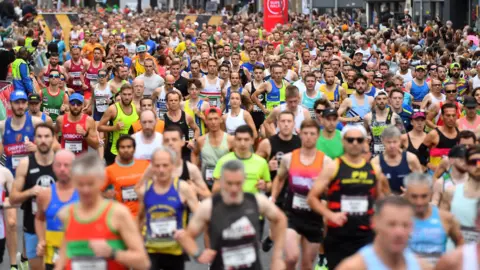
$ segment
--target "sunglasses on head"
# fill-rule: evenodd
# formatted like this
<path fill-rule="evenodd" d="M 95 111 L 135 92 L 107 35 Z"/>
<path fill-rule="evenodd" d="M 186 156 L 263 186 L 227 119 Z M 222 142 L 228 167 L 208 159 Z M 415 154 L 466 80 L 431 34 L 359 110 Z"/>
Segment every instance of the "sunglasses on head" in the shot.
<path fill-rule="evenodd" d="M 472 166 L 479 166 L 480 164 L 480 159 L 468 159 L 467 161 L 467 165 Z"/>
<path fill-rule="evenodd" d="M 425 112 L 425 110 L 418 109 L 414 109 L 413 112 L 416 112 L 414 113 L 419 112 Z"/>
<path fill-rule="evenodd" d="M 349 144 L 353 144 L 356 140 L 359 144 L 362 144 L 365 140 L 365 138 L 361 137 L 346 137 L 344 138 Z"/>

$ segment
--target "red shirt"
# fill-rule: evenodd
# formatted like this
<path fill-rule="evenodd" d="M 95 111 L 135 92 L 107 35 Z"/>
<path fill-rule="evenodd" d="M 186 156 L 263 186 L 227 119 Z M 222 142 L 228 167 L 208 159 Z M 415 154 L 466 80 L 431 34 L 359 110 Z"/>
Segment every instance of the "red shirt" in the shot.
<path fill-rule="evenodd" d="M 66 149 L 72 151 L 75 155 L 79 155 L 88 151 L 88 145 L 83 135 L 79 134 L 76 130 L 76 126 L 79 125 L 85 130 L 87 130 L 86 121 L 89 115 L 83 114 L 81 118 L 78 122 L 72 122 L 68 120 L 68 114 L 64 114 L 63 119 L 62 133 L 61 144 L 62 149 Z"/>

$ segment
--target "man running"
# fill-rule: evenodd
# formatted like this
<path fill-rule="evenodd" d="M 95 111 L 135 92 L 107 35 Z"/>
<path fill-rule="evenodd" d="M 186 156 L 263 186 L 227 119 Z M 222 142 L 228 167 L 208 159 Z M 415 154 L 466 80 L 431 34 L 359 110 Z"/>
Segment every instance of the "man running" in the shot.
<path fill-rule="evenodd" d="M 211 263 L 210 270 L 237 269 L 245 266 L 250 269 L 262 269 L 260 262 L 258 243 L 260 239 L 260 228 L 259 215 L 263 216 L 269 220 L 273 239 L 275 244 L 272 254 L 270 269 L 284 269 L 284 264 L 282 256 L 285 238 L 286 220 L 285 215 L 271 202 L 262 194 L 243 193 L 242 188 L 246 179 L 246 168 L 241 160 L 229 160 L 222 165 L 219 180 L 220 192 L 213 197 L 203 201 L 200 205 L 190 221 L 187 229 L 175 232 L 175 237 L 187 253 L 200 263 Z M 194 240 L 206 229 L 212 245 L 216 250 L 208 249 L 201 251 Z M 217 219 L 217 217 L 225 217 L 229 219 Z"/>
<path fill-rule="evenodd" d="M 87 91 L 90 87 L 87 83 L 84 76 L 89 64 L 87 59 L 82 58 L 81 53 L 81 48 L 78 46 L 72 46 L 70 51 L 71 59 L 65 62 L 63 66 L 67 75 L 67 86 L 72 89 L 77 93 L 84 95 L 88 100 L 91 95 L 91 91 Z"/>
<path fill-rule="evenodd" d="M 55 155 L 53 163 L 53 171 L 56 177 L 57 181 L 48 188 L 42 189 L 37 196 L 37 212 L 35 216 L 35 229 L 38 239 L 38 243 L 36 250 L 38 256 L 44 257 L 45 267 L 46 270 L 53 270 L 56 261 L 59 255 L 58 251 L 62 245 L 63 235 L 62 224 L 57 217 L 57 213 L 66 205 L 78 201 L 78 192 L 73 185 L 70 175 L 70 171 L 72 163 L 75 157 L 73 153 L 67 150 L 60 150 Z"/>
<path fill-rule="evenodd" d="M 49 86 L 50 82 L 50 74 L 51 70 L 56 70 L 60 72 L 61 73 L 66 74 L 65 71 L 64 67 L 62 67 L 59 63 L 59 57 L 58 53 L 52 52 L 48 60 L 49 62 L 48 66 L 43 67 L 39 74 L 38 73 L 37 81 L 40 87 L 42 88 L 46 88 Z"/>
<path fill-rule="evenodd" d="M 156 116 L 153 110 L 143 110 L 140 114 L 140 118 L 141 130 L 132 135 L 135 140 L 136 144 L 134 156 L 135 159 L 150 160 L 153 152 L 155 148 L 162 144 L 163 140 L 163 135 L 155 130 L 155 128 L 157 121 Z"/>
<path fill-rule="evenodd" d="M 371 270 L 388 269 L 425 270 L 431 268 L 414 255 L 414 253 L 407 248 L 409 237 L 412 231 L 413 215 L 413 208 L 409 202 L 402 197 L 394 196 L 389 196 L 378 201 L 375 208 L 376 210 L 372 220 L 375 224 L 375 230 L 376 236 L 374 242 L 360 249 L 360 251 L 345 260 L 335 269 L 340 270 Z"/>
<path fill-rule="evenodd" d="M 106 179 L 104 184 L 101 189 L 109 199 L 113 195 L 114 195 L 115 200 L 125 205 L 130 211 L 133 216 L 137 216 L 139 208 L 139 203 L 137 195 L 134 188 L 140 180 L 143 174 L 149 165 L 149 160 L 140 160 L 134 159 L 135 147 L 136 149 L 135 139 L 128 135 L 121 135 L 117 142 L 118 155 L 115 160 L 115 162 L 106 168 Z M 106 191 L 111 184 L 113 187 L 113 194 L 109 191 Z"/>
<path fill-rule="evenodd" d="M 175 167 L 177 155 L 173 150 L 165 148 L 159 148 L 154 151 L 151 162 L 152 164 L 151 171 L 154 181 L 150 180 L 145 184 L 141 186 L 137 192 L 140 201 L 139 226 L 145 225 L 145 245 L 152 265 L 150 269 L 179 270 L 184 270 L 185 259 L 182 248 L 174 239 L 174 233 L 185 228 L 187 219 L 187 206 L 194 213 L 198 206 L 198 200 L 194 190 L 187 182 L 183 181 L 173 175 L 173 171 Z"/>
<path fill-rule="evenodd" d="M 41 111 L 45 113 L 52 118 L 54 124 L 56 121 L 58 116 L 63 113 L 68 109 L 68 96 L 60 87 L 60 72 L 57 70 L 51 70 L 49 77 L 50 84 L 47 88 L 43 88 L 41 92 L 39 93 L 42 100 Z"/>
<path fill-rule="evenodd" d="M 307 195 L 313 185 L 314 180 L 328 164 L 332 162 L 331 158 L 316 149 L 316 144 L 319 134 L 319 129 L 314 120 L 308 119 L 301 123 L 300 131 L 301 147 L 283 155 L 274 183 L 272 190 L 272 201 L 275 202 L 288 177 L 288 188 L 284 207 L 288 220 L 288 226 L 286 240 L 289 244 L 285 252 L 287 269 L 296 269 L 298 259 L 302 253 L 301 269 L 311 269 L 323 238 L 323 217 L 312 211 L 307 203 Z"/>
<path fill-rule="evenodd" d="M 72 182 L 79 192 L 79 201 L 62 208 L 57 216 L 62 221 L 64 230 L 64 238 L 59 253 L 59 257 L 55 264 L 55 269 L 118 269 L 125 270 L 131 268 L 146 270 L 151 266 L 142 242 L 138 227 L 128 208 L 119 203 L 102 198 L 101 188 L 106 178 L 103 162 L 96 153 L 88 153 L 78 157 L 73 163 L 71 171 Z"/>
<path fill-rule="evenodd" d="M 265 115 L 258 105 L 253 101 L 252 96 L 260 86 L 260 85 L 264 83 L 263 79 L 264 75 L 264 67 L 256 65 L 253 71 L 253 80 L 249 83 L 245 85 L 243 93 L 245 95 L 250 99 L 251 99 L 253 104 L 253 108 L 251 114 L 257 130 L 258 130 L 263 123 L 265 118 Z M 266 102 L 265 95 L 259 95 L 258 98 L 260 102 L 265 106 Z"/>
<path fill-rule="evenodd" d="M 156 111 L 159 118 L 159 119 L 164 120 L 164 116 L 168 110 L 167 105 L 166 96 L 169 92 L 174 91 L 178 92 L 181 96 L 181 92 L 178 89 L 174 88 L 175 80 L 175 78 L 171 75 L 167 75 L 165 78 L 165 85 L 162 86 L 155 89 L 151 97 L 155 104 Z"/>
<path fill-rule="evenodd" d="M 342 260 L 352 255 L 365 245 L 373 241 L 374 234 L 370 223 L 370 219 L 374 213 L 373 208 L 374 201 L 381 196 L 389 193 L 388 183 L 384 175 L 379 172 L 368 162 L 363 158 L 364 143 L 368 134 L 363 126 L 349 125 L 342 130 L 342 141 L 345 151 L 344 155 L 325 167 L 320 174 L 309 193 L 307 201 L 312 210 L 322 215 L 327 221 L 327 232 L 324 244 L 326 252 L 327 265 L 329 269 L 335 269 Z M 321 195 L 327 192 L 327 204 L 321 203 Z"/>
<path fill-rule="evenodd" d="M 285 98 L 286 87 L 290 84 L 284 80 L 283 75 L 283 68 L 277 64 L 273 64 L 270 68 L 272 72 L 272 78 L 260 85 L 256 90 L 251 97 L 253 102 L 257 105 L 266 116 L 270 113 L 273 109 L 281 104 L 285 103 Z M 260 96 L 265 95 L 265 100 L 266 101 L 262 102 Z"/>
<path fill-rule="evenodd" d="M 34 270 L 39 269 L 43 269 L 43 258 L 38 256 L 36 250 L 38 243 L 38 238 L 35 231 L 34 222 L 38 207 L 36 201 L 36 197 L 43 188 L 50 187 L 56 181 L 52 166 L 54 159 L 54 153 L 52 147 L 54 140 L 54 128 L 45 123 L 41 123 L 36 126 L 34 131 L 35 137 L 35 142 L 37 146 L 37 151 L 26 158 L 20 160 L 16 173 L 14 185 L 10 197 L 10 202 L 14 204 L 22 204 L 23 214 L 23 228 L 26 254 L 29 261 L 30 268 Z"/>
<path fill-rule="evenodd" d="M 89 147 L 97 150 L 99 146 L 99 138 L 94 119 L 83 112 L 84 97 L 78 93 L 74 93 L 69 98 L 69 112 L 58 118 L 57 119 L 56 131 L 57 133 L 61 132 L 61 145 L 62 149 L 66 149 L 72 152 L 76 155 L 79 155 L 87 152 Z"/>
<path fill-rule="evenodd" d="M 346 122 L 351 125 L 352 124 L 362 124 L 364 116 L 370 112 L 374 99 L 373 97 L 365 95 L 365 91 L 367 90 L 367 78 L 361 74 L 354 78 L 355 89 L 356 88 L 355 93 L 346 98 L 341 104 L 338 110 L 339 118 L 340 122 Z M 348 117 L 342 117 L 346 113 Z"/>
<path fill-rule="evenodd" d="M 456 113 L 457 119 L 460 118 L 463 107 L 463 105 L 457 101 L 458 94 L 456 85 L 452 83 L 447 83 L 444 88 L 446 94 L 446 98 L 445 102 L 440 101 L 431 105 L 428 110 L 426 122 L 427 126 L 433 129 L 437 128 L 444 125 L 446 120 L 443 115 L 443 105 L 448 104 L 453 105 Z"/>
<path fill-rule="evenodd" d="M 430 203 L 433 191 L 432 186 L 432 177 L 427 174 L 413 173 L 404 178 L 404 184 L 406 189 L 405 196 L 414 207 L 414 217 L 413 230 L 409 240 L 409 248 L 418 256 L 427 260 L 433 267 L 439 259 L 446 251 L 447 237 L 453 240 L 456 246 L 463 245 L 463 237 L 460 230 L 460 226 L 452 214 L 447 211 L 439 209 Z"/>
<path fill-rule="evenodd" d="M 98 127 L 98 132 L 110 132 L 109 148 L 106 147 L 105 158 L 107 165 L 111 165 L 115 160 L 115 158 L 118 153 L 116 146 L 118 138 L 122 135 L 127 134 L 133 134 L 133 130 L 131 128 L 132 124 L 138 120 L 138 115 L 135 107 L 132 102 L 133 96 L 133 88 L 128 84 L 123 84 L 120 90 L 121 101 L 111 105 L 109 107 L 100 120 Z M 111 120 L 111 125 L 107 124 Z"/>
<path fill-rule="evenodd" d="M 406 151 L 402 151 L 401 146 L 401 132 L 396 126 L 390 126 L 385 128 L 381 134 L 381 142 L 385 147 L 384 152 L 375 157 L 371 161 L 372 165 L 384 174 L 388 180 L 392 192 L 396 194 L 401 194 L 405 177 L 412 172 L 416 172 L 421 173 L 423 170 L 418 158 L 412 153 Z"/>
<path fill-rule="evenodd" d="M 53 122 L 50 116 L 43 112 L 42 113 L 41 108 L 42 100 L 39 94 L 33 93 L 28 96 L 28 109 L 27 113 L 30 115 L 40 118 L 43 122 L 53 125 Z"/>

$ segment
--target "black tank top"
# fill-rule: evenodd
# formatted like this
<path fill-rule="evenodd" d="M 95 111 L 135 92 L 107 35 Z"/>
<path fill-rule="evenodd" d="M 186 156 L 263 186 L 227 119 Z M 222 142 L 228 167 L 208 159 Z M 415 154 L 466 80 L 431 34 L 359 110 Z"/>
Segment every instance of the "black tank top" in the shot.
<path fill-rule="evenodd" d="M 277 160 L 280 165 L 280 163 L 283 156 L 283 155 L 291 152 L 296 149 L 301 147 L 301 141 L 298 135 L 293 135 L 291 139 L 292 140 L 286 141 L 282 140 L 278 134 L 271 136 L 269 139 L 271 146 L 271 152 L 268 160 L 271 160 L 275 156 Z M 275 178 L 277 172 L 275 171 L 270 171 L 271 176 L 271 180 Z"/>
<path fill-rule="evenodd" d="M 164 116 L 165 128 L 166 128 L 171 125 L 175 125 L 179 126 L 183 133 L 184 138 L 186 143 L 189 142 L 187 141 L 194 138 L 194 134 L 191 131 L 189 135 L 189 127 L 186 120 L 186 115 L 184 111 L 181 111 L 181 116 L 179 121 L 175 122 L 170 119 L 167 113 Z M 185 144 L 186 145 L 182 147 L 182 158 L 185 160 L 190 161 L 190 156 L 191 152 L 187 145 Z"/>
<path fill-rule="evenodd" d="M 223 217 L 211 222 L 208 230 L 211 241 L 211 248 L 218 253 L 210 267 L 211 270 L 237 269 L 260 270 L 262 269 L 260 260 L 258 244 L 260 240 L 259 236 L 260 228 L 259 210 L 255 195 L 248 193 L 244 193 L 244 198 L 241 204 L 229 205 L 224 203 L 220 194 L 215 194 L 212 199 L 212 217 Z"/>
<path fill-rule="evenodd" d="M 24 186 L 23 191 L 27 190 L 37 185 L 44 187 L 50 187 L 50 185 L 56 182 L 56 178 L 53 172 L 52 165 L 44 166 L 39 165 L 36 160 L 34 154 L 28 155 L 29 163 L 27 173 Z M 24 228 L 24 232 L 35 234 L 34 221 L 36 210 L 31 208 L 37 208 L 35 199 L 31 197 L 22 204 L 22 208 L 24 211 L 23 220 Z"/>
<path fill-rule="evenodd" d="M 457 133 L 456 137 L 452 139 L 451 139 L 447 137 L 440 131 L 438 127 L 436 129 L 439 135 L 439 141 L 436 147 L 434 148 L 446 149 L 450 149 L 454 146 L 458 144 L 459 140 L 459 132 L 458 128 L 455 128 Z"/>
<path fill-rule="evenodd" d="M 427 151 L 422 153 L 419 149 L 415 148 L 408 133 L 407 134 L 408 142 L 408 146 L 406 150 L 408 152 L 412 153 L 417 156 L 420 162 L 423 166 L 426 166 L 428 162 L 428 158 L 429 154 L 428 149 L 427 147 Z"/>
<path fill-rule="evenodd" d="M 365 162 L 363 166 L 357 168 L 347 164 L 342 156 L 335 161 L 339 163 L 337 172 L 332 181 L 329 183 L 327 195 L 328 207 L 332 212 L 347 212 L 347 221 L 341 228 L 328 220 L 328 235 L 334 235 L 338 237 L 364 237 L 372 233 L 370 222 L 374 212 L 373 209 L 375 198 L 374 196 L 377 194 L 377 182 L 373 168 L 369 162 Z"/>

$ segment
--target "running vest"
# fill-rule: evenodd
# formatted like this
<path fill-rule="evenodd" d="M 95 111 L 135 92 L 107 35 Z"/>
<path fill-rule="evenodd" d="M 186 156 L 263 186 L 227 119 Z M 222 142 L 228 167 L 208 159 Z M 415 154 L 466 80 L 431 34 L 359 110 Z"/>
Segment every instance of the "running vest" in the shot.
<path fill-rule="evenodd" d="M 323 132 L 324 131 L 320 130 L 320 135 L 318 139 L 317 138 L 316 146 L 317 150 L 318 150 L 324 153 L 329 157 L 333 159 L 334 159 L 343 155 L 344 154 L 344 150 L 342 140 L 341 133 L 339 130 L 335 130 L 335 134 L 333 138 L 329 139 L 327 139 L 324 135 L 323 137 Z"/>
<path fill-rule="evenodd" d="M 359 250 L 359 253 L 362 257 L 367 269 L 370 270 L 390 270 L 390 268 L 385 265 L 376 253 L 372 244 L 369 244 Z M 406 266 L 406 270 L 420 270 L 422 269 L 419 264 L 413 252 L 406 248 L 403 252 L 403 256 L 405 260 Z"/>
<path fill-rule="evenodd" d="M 337 84 L 333 92 L 327 90 L 327 86 L 326 84 L 322 84 L 319 89 L 327 99 L 331 102 L 339 102 L 340 100 L 339 85 Z"/>
<path fill-rule="evenodd" d="M 215 83 L 211 84 L 207 76 L 203 79 L 205 79 L 205 84 L 204 88 L 200 91 L 200 97 L 203 98 L 208 98 L 210 106 L 219 107 L 220 107 L 221 89 L 221 82 L 219 78 L 215 78 Z"/>
<path fill-rule="evenodd" d="M 208 132 L 205 136 L 205 142 L 201 150 L 200 157 L 201 155 L 201 168 L 202 174 L 206 182 L 206 183 L 210 190 L 213 186 L 214 181 L 213 174 L 217 161 L 223 156 L 229 153 L 228 138 L 228 134 L 223 132 L 223 137 L 219 146 L 211 146 L 209 135 Z"/>
<path fill-rule="evenodd" d="M 381 136 L 384 130 L 391 124 L 393 112 L 388 108 L 387 109 L 388 111 L 387 116 L 385 121 L 378 121 L 376 116 L 376 112 L 374 109 L 372 112 L 372 116 L 371 123 L 370 127 L 372 135 L 372 139 L 370 147 L 370 151 L 372 152 L 373 156 L 376 156 L 384 152 L 385 148 L 384 144 L 381 140 Z"/>
<path fill-rule="evenodd" d="M 57 216 L 58 212 L 66 205 L 79 201 L 79 196 L 77 190 L 75 190 L 70 198 L 66 202 L 61 201 L 59 197 L 57 192 L 57 188 L 56 184 L 51 184 L 51 196 L 49 204 L 45 212 L 46 232 L 45 238 L 46 242 L 45 257 L 45 264 L 54 264 L 59 256 L 58 251 L 61 246 L 64 234 L 63 225 L 61 221 Z"/>
<path fill-rule="evenodd" d="M 475 120 L 473 124 L 470 124 L 467 120 L 466 116 L 463 117 L 459 119 L 459 121 L 458 126 L 460 130 L 469 130 L 475 132 L 476 129 L 479 125 L 480 127 L 480 116 L 476 115 L 475 118 Z"/>
<path fill-rule="evenodd" d="M 474 242 L 477 243 L 480 239 L 480 233 L 476 229 L 476 224 L 475 224 L 477 208 L 476 207 L 478 200 L 477 198 L 469 198 L 465 197 L 465 186 L 462 182 L 462 184 L 457 184 L 455 189 L 451 203 L 451 207 L 450 211 L 459 223 L 461 227 L 461 231 L 464 239 L 464 243 L 466 244 Z"/>
<path fill-rule="evenodd" d="M 226 132 L 231 135 L 234 135 L 235 132 L 238 127 L 247 124 L 244 118 L 244 116 L 245 110 L 241 109 L 238 115 L 236 116 L 232 116 L 230 111 L 229 113 L 228 111 L 225 122 Z"/>
<path fill-rule="evenodd" d="M 430 163 L 434 165 L 434 166 L 438 166 L 440 163 L 443 156 L 448 156 L 448 154 L 450 150 L 453 146 L 457 145 L 459 141 L 459 132 L 458 128 L 456 128 L 457 136 L 453 139 L 451 139 L 447 137 L 440 131 L 438 127 L 436 129 L 439 135 L 439 141 L 436 147 L 431 149 L 430 152 Z"/>
<path fill-rule="evenodd" d="M 227 88 L 225 100 L 225 112 L 227 112 L 228 113 L 231 108 L 230 102 L 231 90 L 231 86 Z M 244 87 L 240 87 L 236 92 L 240 93 L 241 96 L 243 89 L 243 88 Z"/>
<path fill-rule="evenodd" d="M 465 270 L 476 270 L 480 269 L 479 265 L 477 247 L 478 243 L 469 243 L 471 244 L 466 244 L 462 246 L 463 254 L 462 265 L 462 269 Z"/>
<path fill-rule="evenodd" d="M 377 90 L 373 85 L 370 89 L 370 91 L 366 92 L 365 93 L 366 96 L 376 97 L 375 96 Z"/>
<path fill-rule="evenodd" d="M 44 85 L 48 87 L 49 85 L 49 78 L 50 72 L 52 68 L 50 64 L 47 65 L 47 69 L 44 73 L 43 71 L 43 81 Z"/>
<path fill-rule="evenodd" d="M 424 81 L 422 86 L 418 85 L 415 83 L 415 80 L 412 80 L 412 84 L 411 88 L 410 93 L 413 97 L 415 102 L 421 102 L 424 98 L 429 92 L 429 88 L 427 83 L 428 82 Z"/>
<path fill-rule="evenodd" d="M 132 101 L 130 105 L 132 109 L 132 113 L 129 115 L 125 114 L 119 102 L 116 102 L 115 104 L 117 112 L 116 116 L 112 124 L 114 127 L 119 121 L 123 122 L 124 126 L 122 130 L 118 131 L 114 131 L 110 134 L 112 134 L 111 139 L 111 148 L 110 150 L 112 154 L 117 155 L 118 153 L 116 146 L 116 143 L 120 136 L 124 134 L 129 134 L 132 124 L 136 122 L 137 121 L 139 117 L 137 113 L 136 108 Z"/>
<path fill-rule="evenodd" d="M 444 124 L 442 115 L 441 110 L 438 112 L 437 119 L 437 126 L 443 126 Z M 462 112 L 460 108 L 459 102 L 455 102 L 456 109 L 456 113 L 457 119 L 460 119 Z M 439 105 L 440 109 L 443 106 L 444 102 L 440 102 Z"/>
<path fill-rule="evenodd" d="M 322 93 L 319 91 L 318 90 L 313 98 L 312 98 L 307 95 L 307 91 L 303 92 L 301 100 L 302 100 L 301 105 L 302 103 L 303 107 L 307 108 L 309 112 L 312 119 L 315 120 L 316 118 L 315 110 L 314 105 L 315 101 L 321 98 L 322 97 Z"/>
<path fill-rule="evenodd" d="M 155 103 L 156 105 L 156 111 L 158 116 L 160 120 L 164 120 L 164 116 L 167 112 L 168 111 L 167 107 L 166 98 L 166 90 L 162 91 L 161 91 Z"/>
<path fill-rule="evenodd" d="M 94 113 L 93 111 L 94 116 L 99 115 L 99 119 L 108 108 L 111 100 L 113 96 L 110 89 L 109 85 L 107 83 L 104 89 L 100 89 L 98 84 L 96 84 L 93 92 L 95 104 L 94 105 Z M 98 121 L 101 119 L 95 120 Z"/>
<path fill-rule="evenodd" d="M 212 249 L 217 250 L 217 255 L 209 268 L 212 270 L 237 269 L 262 270 L 258 245 L 260 241 L 259 234 L 260 230 L 260 215 L 257 202 L 255 195 L 248 193 L 244 193 L 243 201 L 239 204 L 228 205 L 224 203 L 220 194 L 213 195 L 212 200 L 212 208 L 211 217 L 225 217 L 210 223 L 208 231 L 211 241 L 211 245 Z"/>
<path fill-rule="evenodd" d="M 344 82 L 342 85 L 342 89 L 343 87 L 346 91 L 347 97 L 348 97 L 356 91 L 355 87 L 354 86 L 350 86 L 347 82 Z"/>
<path fill-rule="evenodd" d="M 403 193 L 401 189 L 403 186 L 403 181 L 404 177 L 408 175 L 411 171 L 408 164 L 407 156 L 407 152 L 403 150 L 401 160 L 399 165 L 393 166 L 388 165 L 382 152 L 379 156 L 379 160 L 382 171 L 388 180 L 391 189 L 393 193 L 399 194 Z"/>
<path fill-rule="evenodd" d="M 85 269 L 97 269 L 120 270 L 128 269 L 114 260 L 110 259 L 95 257 L 93 250 L 89 246 L 89 241 L 96 239 L 105 239 L 111 248 L 117 250 L 126 250 L 126 247 L 118 232 L 112 228 L 111 216 L 115 202 L 104 199 L 103 204 L 95 215 L 88 219 L 79 219 L 77 212 L 79 207 L 77 203 L 70 205 L 68 211 L 68 221 L 64 231 L 64 241 L 66 245 L 66 253 L 67 261 L 66 270 Z"/>
<path fill-rule="evenodd" d="M 254 104 L 253 107 L 253 112 L 252 116 L 259 113 L 263 114 L 263 111 L 257 106 L 259 105 Z M 266 106 L 266 100 L 264 92 L 263 94 L 259 95 L 258 98 L 261 104 L 265 106 L 264 107 Z M 252 80 L 251 85 L 250 97 L 255 93 L 256 89 L 254 85 L 254 83 Z"/>
<path fill-rule="evenodd" d="M 436 265 L 437 262 L 446 250 L 446 245 L 448 236 L 443 227 L 438 207 L 432 205 L 432 211 L 431 216 L 424 220 L 414 217 L 414 221 L 413 232 L 411 233 L 408 246 L 410 250 L 420 257 L 425 259 L 433 265 Z"/>
<path fill-rule="evenodd" d="M 68 73 L 70 77 L 70 78 L 67 83 L 68 88 L 69 87 L 76 91 L 74 92 L 78 92 L 82 93 L 82 82 L 80 78 L 84 68 L 83 67 L 83 62 L 81 58 L 80 60 L 80 64 L 75 64 L 73 59 L 71 59 L 70 62 L 70 69 Z"/>
<path fill-rule="evenodd" d="M 191 116 L 192 117 L 199 128 L 200 130 L 200 136 L 204 135 L 206 133 L 206 129 L 204 121 L 194 113 L 190 106 L 190 99 L 189 99 L 185 101 L 183 110 L 186 114 Z M 197 108 L 200 113 L 204 100 L 200 99 L 196 105 Z M 188 129 L 190 133 L 190 130 L 194 131 L 192 129 Z"/>
<path fill-rule="evenodd" d="M 85 84 L 91 89 L 97 84 L 98 80 L 98 72 L 103 68 L 103 64 L 104 63 L 100 62 L 99 66 L 95 68 L 93 65 L 93 61 L 89 64 L 88 68 L 85 73 Z"/>
<path fill-rule="evenodd" d="M 42 96 L 41 111 L 48 114 L 52 119 L 53 123 L 55 123 L 57 118 L 60 114 L 60 109 L 64 101 L 64 98 L 65 92 L 59 89 L 57 94 L 54 95 L 50 93 L 50 88 L 45 88 L 43 89 L 42 90 Z"/>
<path fill-rule="evenodd" d="M 83 113 L 81 119 L 77 122 L 72 122 L 68 120 L 68 114 L 63 114 L 63 121 L 61 141 L 61 147 L 72 152 L 77 156 L 88 151 L 88 145 L 86 139 L 83 135 L 77 133 L 76 126 L 79 125 L 85 130 L 87 130 L 87 124 L 86 126 L 88 115 Z"/>
<path fill-rule="evenodd" d="M 12 118 L 8 117 L 5 122 L 5 129 L 2 140 L 6 159 L 5 165 L 12 173 L 15 177 L 15 172 L 18 165 L 21 159 L 29 155 L 30 152 L 28 152 L 25 146 L 25 136 L 30 140 L 28 141 L 34 142 L 34 127 L 31 115 L 27 115 L 24 125 L 20 130 L 14 130 L 11 125 Z"/>
<path fill-rule="evenodd" d="M 25 178 L 25 182 L 24 187 L 22 191 L 27 190 L 37 185 L 45 188 L 49 187 L 56 182 L 56 179 L 52 168 L 52 164 L 46 166 L 42 166 L 37 163 L 34 153 L 28 156 L 28 161 L 29 159 L 27 174 Z M 23 203 L 21 208 L 24 210 L 23 221 L 24 227 L 23 225 L 24 232 L 32 234 L 36 234 L 34 224 L 35 215 L 38 209 L 35 197 L 30 197 Z"/>
<path fill-rule="evenodd" d="M 163 194 L 159 194 L 154 190 L 154 186 L 152 182 L 147 183 L 147 189 L 144 196 L 144 201 L 146 217 L 146 225 L 145 244 L 148 253 L 157 253 L 175 255 L 182 255 L 182 247 L 177 243 L 173 237 L 176 230 L 182 229 L 186 227 L 186 222 L 187 216 L 186 207 L 182 201 L 179 192 L 179 179 L 175 178 L 167 192 Z"/>
<path fill-rule="evenodd" d="M 136 58 L 138 59 L 135 59 L 135 72 L 136 76 L 134 77 L 137 77 L 143 74 L 144 72 L 145 74 L 145 66 L 140 63 L 140 58 Z"/>
<path fill-rule="evenodd" d="M 282 81 L 282 85 L 279 89 L 276 85 L 273 79 L 270 79 L 269 82 L 271 84 L 272 90 L 268 93 L 266 95 L 266 109 L 270 111 L 271 111 L 276 107 L 281 104 L 285 103 L 286 98 L 285 97 L 286 86 L 283 80 Z"/>
<path fill-rule="evenodd" d="M 304 110 L 303 112 L 303 107 L 298 105 L 297 108 L 296 112 L 292 111 L 292 112 L 295 116 L 294 121 L 295 126 L 294 132 L 296 135 L 296 131 L 295 129 L 300 130 L 301 125 L 302 123 L 305 119 Z M 285 103 L 280 105 L 280 112 L 287 111 L 287 104 Z M 277 128 L 277 132 L 279 132 L 278 126 Z"/>
<path fill-rule="evenodd" d="M 317 213 L 313 212 L 307 202 L 307 196 L 315 180 L 322 170 L 324 161 L 324 153 L 317 151 L 314 161 L 310 164 L 306 165 L 301 162 L 301 149 L 296 149 L 292 151 L 290 166 L 288 170 L 289 177 L 288 188 L 288 193 L 286 203 L 287 215 L 289 218 L 297 218 L 305 222 L 323 225 L 323 217 Z"/>
<path fill-rule="evenodd" d="M 163 141 L 163 136 L 161 133 L 157 132 L 156 131 L 154 135 L 155 137 L 152 142 L 148 144 L 144 142 L 143 135 L 142 131 L 141 131 L 135 134 L 135 140 L 136 144 L 134 156 L 135 159 L 147 160 L 151 160 L 151 158 L 152 154 L 155 149 L 156 148 L 162 145 Z"/>
<path fill-rule="evenodd" d="M 354 125 L 363 124 L 363 117 L 372 110 L 371 109 L 371 108 L 368 101 L 368 96 L 364 94 L 364 103 L 363 105 L 359 105 L 355 95 L 353 95 L 350 97 L 352 104 L 352 105 L 350 109 L 347 113 L 347 117 L 351 117 L 360 116 L 360 122 L 353 123 L 349 122 L 348 121 L 347 125 Z"/>
<path fill-rule="evenodd" d="M 374 211 L 373 207 L 377 191 L 377 182 L 372 165 L 366 161 L 360 165 L 351 165 L 342 157 L 336 159 L 338 166 L 337 171 L 328 186 L 327 199 L 327 205 L 330 210 L 335 213 L 342 212 L 347 213 L 347 222 L 341 227 L 330 221 L 327 222 L 328 234 L 343 238 L 355 236 L 361 238 L 372 233 L 371 223 L 370 221 Z"/>
<path fill-rule="evenodd" d="M 294 134 L 293 134 L 291 140 L 287 141 L 282 140 L 278 134 L 277 134 L 267 138 L 270 142 L 271 148 L 270 157 L 269 155 L 268 161 L 275 157 L 278 162 L 278 166 L 280 166 L 283 155 L 291 152 L 296 149 L 301 147 L 301 141 L 299 136 Z M 274 179 L 276 175 L 277 171 L 270 171 L 271 177 L 271 179 Z"/>

